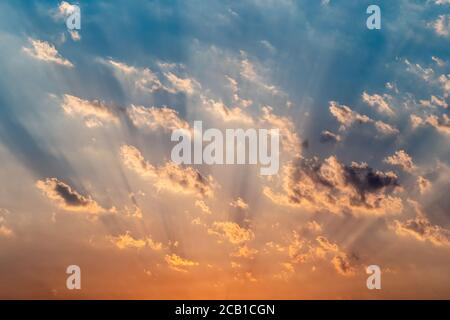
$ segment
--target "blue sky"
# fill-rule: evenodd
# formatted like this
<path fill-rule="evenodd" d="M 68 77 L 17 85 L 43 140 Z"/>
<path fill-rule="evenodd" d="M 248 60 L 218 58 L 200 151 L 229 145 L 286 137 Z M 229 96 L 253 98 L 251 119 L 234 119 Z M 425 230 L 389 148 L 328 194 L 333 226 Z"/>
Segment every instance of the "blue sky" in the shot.
<path fill-rule="evenodd" d="M 159 287 L 166 297 L 206 296 L 222 297 L 230 290 L 240 298 L 238 287 L 250 281 L 254 295 L 267 285 L 275 285 L 277 297 L 358 298 L 358 279 L 364 279 L 363 266 L 374 261 L 385 267 L 392 286 L 376 297 L 398 297 L 418 284 L 412 280 L 417 270 L 432 278 L 418 297 L 449 297 L 449 276 L 434 276 L 450 264 L 450 205 L 447 195 L 450 184 L 450 123 L 449 119 L 450 73 L 450 20 L 448 0 L 411 1 L 302 1 L 280 0 L 216 1 L 98 1 L 77 1 L 81 9 L 81 30 L 74 35 L 67 30 L 61 1 L 1 1 L 0 8 L 0 181 L 0 223 L 0 240 L 8 249 L 3 256 L 10 261 L 16 252 L 30 252 L 30 242 L 35 242 L 57 269 L 83 247 L 82 260 L 109 290 L 119 293 L 130 280 L 128 267 L 139 273 L 125 297 L 156 297 L 142 283 Z M 196 166 L 177 170 L 170 166 L 170 131 L 178 125 L 192 126 L 194 120 L 203 120 L 206 126 L 220 128 L 279 126 L 283 138 L 280 174 L 270 180 L 262 179 L 252 167 Z M 51 271 L 31 254 L 29 260 L 46 275 L 40 283 L 45 296 L 67 294 Z M 13 281 L 19 284 L 15 292 L 0 292 L 0 296 L 26 296 L 36 283 L 24 277 L 26 266 L 19 264 Z M 381 30 L 366 29 L 366 9 L 371 3 L 381 7 Z M 97 270 L 112 258 L 124 280 L 115 285 Z M 205 281 L 195 294 L 177 288 L 177 280 L 193 281 L 201 274 Z M 211 184 L 200 185 L 215 194 L 207 199 L 198 194 L 193 172 L 211 178 Z M 288 244 L 310 246 L 301 258 L 280 254 Z M 386 182 L 381 188 L 371 186 L 371 174 Z M 242 243 L 229 238 L 232 227 L 245 239 Z M 333 188 L 323 183 L 327 172 L 334 173 Z M 327 293 L 314 283 L 331 282 L 331 289 Z M 83 295 L 95 298 L 100 293 L 91 287 Z M 214 272 L 222 275 L 210 292 Z M 148 163 L 147 167 L 135 165 L 140 156 Z M 351 173 L 359 172 L 362 181 L 351 180 Z M 311 291 L 296 291 L 295 284 L 303 285 Z M 423 262 L 430 259 L 437 264 L 432 268 Z M 55 249 L 48 243 L 61 242 L 61 248 Z M 279 255 L 267 256 L 275 247 Z M 173 179 L 178 173 L 187 181 Z M 394 174 L 396 183 L 386 183 Z M 141 217 L 130 213 L 139 209 Z"/>

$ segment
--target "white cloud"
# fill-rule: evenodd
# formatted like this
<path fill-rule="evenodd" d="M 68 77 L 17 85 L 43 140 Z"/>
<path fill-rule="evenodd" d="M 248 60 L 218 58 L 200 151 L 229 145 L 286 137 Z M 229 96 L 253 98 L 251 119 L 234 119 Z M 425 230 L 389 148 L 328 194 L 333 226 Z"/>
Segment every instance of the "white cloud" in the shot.
<path fill-rule="evenodd" d="M 376 108 L 378 112 L 386 114 L 391 116 L 394 115 L 394 112 L 387 102 L 387 100 L 393 98 L 390 96 L 385 94 L 383 96 L 376 94 L 371 95 L 366 92 L 363 92 L 362 98 L 364 102 L 365 102 L 370 106 Z"/>
<path fill-rule="evenodd" d="M 435 20 L 429 24 L 439 36 L 446 37 L 450 36 L 450 15 L 439 15 L 439 17 Z"/>
<path fill-rule="evenodd" d="M 404 171 L 408 172 L 412 172 L 415 168 L 415 166 L 411 157 L 403 150 L 399 150 L 395 152 L 395 154 L 388 157 L 383 160 L 386 163 L 393 165 L 400 166 Z"/>
<path fill-rule="evenodd" d="M 71 62 L 64 58 L 60 55 L 55 47 L 51 44 L 47 42 L 30 38 L 29 41 L 32 47 L 23 47 L 22 50 L 32 57 L 36 59 L 60 65 L 71 68 L 75 66 Z"/>
<path fill-rule="evenodd" d="M 90 101 L 82 99 L 78 97 L 67 94 L 64 94 L 61 106 L 65 113 L 71 116 L 79 116 L 83 118 L 87 127 L 95 127 L 102 126 L 106 122 L 116 123 L 115 124 L 119 123 L 119 119 L 116 114 L 112 111 L 112 107 L 101 101 L 96 100 Z"/>
<path fill-rule="evenodd" d="M 120 151 L 123 162 L 128 168 L 144 178 L 151 179 L 156 188 L 165 190 L 176 193 L 193 194 L 197 196 L 204 196 L 208 197 L 213 195 L 215 183 L 212 177 L 204 177 L 196 170 L 191 167 L 183 167 L 172 162 L 168 162 L 164 165 L 159 167 L 154 166 L 145 160 L 140 151 L 136 147 L 125 145 L 122 146 Z"/>
<path fill-rule="evenodd" d="M 168 131 L 171 131 L 179 129 L 184 129 L 189 130 L 190 128 L 188 123 L 179 117 L 178 112 L 170 108 L 166 107 L 159 108 L 153 107 L 148 108 L 141 106 L 130 105 L 132 106 L 127 109 L 127 113 L 130 118 L 135 126 L 140 127 L 147 128 L 153 131 L 159 129 L 157 128 L 162 128 Z"/>

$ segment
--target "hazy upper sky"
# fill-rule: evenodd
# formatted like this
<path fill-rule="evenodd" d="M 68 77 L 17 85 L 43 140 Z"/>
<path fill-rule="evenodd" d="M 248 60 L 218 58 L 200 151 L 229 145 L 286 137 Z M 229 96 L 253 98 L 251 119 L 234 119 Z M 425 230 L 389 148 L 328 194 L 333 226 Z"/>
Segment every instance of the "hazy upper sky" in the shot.
<path fill-rule="evenodd" d="M 309 299 L 450 298 L 450 18 L 450 0 L 398 1 L 333 0 L 161 1 L 27 1 L 0 1 L 0 298 L 266 298 Z M 280 129 L 280 170 L 275 176 L 261 176 L 258 165 L 175 165 L 171 160 L 171 131 L 181 128 L 190 131 L 199 119 L 205 128 Z M 382 290 L 367 290 L 366 266 L 379 265 L 382 273 Z M 82 275 L 82 290 L 66 289 L 66 267 L 78 264 Z M 368 30 L 366 9 L 371 3 L 381 7 L 381 30 Z M 68 30 L 65 20 L 75 4 L 81 8 L 81 30 Z"/>

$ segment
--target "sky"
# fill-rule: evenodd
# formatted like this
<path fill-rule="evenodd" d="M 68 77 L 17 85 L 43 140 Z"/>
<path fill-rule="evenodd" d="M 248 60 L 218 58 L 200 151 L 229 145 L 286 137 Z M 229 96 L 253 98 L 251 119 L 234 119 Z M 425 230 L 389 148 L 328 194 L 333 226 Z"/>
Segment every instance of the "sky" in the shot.
<path fill-rule="evenodd" d="M 346 1 L 341 0 L 151 1 L 8 1 L 0 3 L 0 298 L 53 299 L 450 299 L 450 111 L 450 0 Z M 259 165 L 175 164 L 171 159 L 173 129 L 193 130 L 194 121 L 202 121 L 204 128 L 231 129 L 280 129 L 280 170 L 274 175 L 261 175 Z M 368 30 L 366 8 L 373 3 L 381 8 L 381 30 Z M 72 264 L 81 268 L 81 290 L 68 290 L 66 268 Z M 381 290 L 368 290 L 366 267 L 377 264 L 381 271 Z M 81 30 L 69 30 L 65 24 L 74 4 L 81 9 Z"/>

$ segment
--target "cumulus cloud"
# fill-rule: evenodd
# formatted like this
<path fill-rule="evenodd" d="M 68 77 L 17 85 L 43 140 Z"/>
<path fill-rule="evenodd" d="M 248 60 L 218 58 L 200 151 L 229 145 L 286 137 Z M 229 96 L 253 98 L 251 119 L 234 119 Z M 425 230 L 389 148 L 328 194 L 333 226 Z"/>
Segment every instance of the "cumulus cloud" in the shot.
<path fill-rule="evenodd" d="M 67 211 L 88 213 L 91 214 L 99 214 L 107 211 L 89 196 L 84 196 L 80 194 L 75 190 L 73 190 L 70 186 L 56 178 L 46 178 L 45 180 L 37 180 L 36 187 L 41 190 L 46 197 L 54 202 L 59 208 Z"/>
<path fill-rule="evenodd" d="M 270 242 L 265 245 L 270 250 L 275 250 L 279 253 L 286 253 L 289 258 L 289 264 L 292 266 L 296 264 L 315 263 L 325 260 L 336 270 L 336 272 L 344 276 L 351 276 L 355 274 L 358 261 L 357 256 L 353 254 L 351 255 L 347 254 L 339 245 L 331 241 L 326 237 L 322 235 L 310 240 L 306 238 L 301 238 L 297 231 L 293 231 L 286 246 Z M 279 275 L 285 278 L 286 274 L 283 272 Z"/>
<path fill-rule="evenodd" d="M 32 57 L 39 60 L 60 65 L 71 68 L 75 66 L 70 62 L 70 61 L 62 57 L 58 52 L 54 45 L 44 41 L 29 38 L 29 42 L 32 47 L 23 47 L 22 50 Z"/>
<path fill-rule="evenodd" d="M 258 252 L 258 250 L 250 247 L 246 245 L 242 245 L 244 246 L 240 246 L 235 252 L 231 253 L 232 258 L 233 257 L 240 258 L 253 259 Z"/>
<path fill-rule="evenodd" d="M 414 64 L 409 61 L 410 60 L 405 59 L 405 63 L 407 67 L 406 70 L 418 76 L 424 80 L 425 81 L 430 81 L 434 78 L 435 74 L 434 70 L 430 68 L 424 68 L 419 64 Z"/>
<path fill-rule="evenodd" d="M 200 91 L 201 87 L 200 83 L 193 78 L 185 77 L 183 78 L 171 71 L 167 71 L 169 64 L 161 63 L 159 65 L 162 69 L 166 69 L 166 71 L 162 71 L 161 77 L 158 77 L 157 73 L 147 67 L 137 67 L 129 65 L 125 63 L 110 59 L 106 61 L 101 61 L 112 68 L 119 79 L 133 90 L 138 90 L 145 93 L 152 93 L 161 90 L 174 94 L 180 92 L 186 93 L 188 95 L 192 95 Z"/>
<path fill-rule="evenodd" d="M 253 118 L 245 112 L 242 108 L 238 107 L 228 108 L 224 103 L 220 101 L 216 101 L 212 99 L 203 99 L 203 104 L 206 110 L 210 112 L 217 117 L 221 118 L 225 122 L 232 122 L 241 123 L 247 125 L 252 125 L 254 122 Z"/>
<path fill-rule="evenodd" d="M 253 102 L 252 100 L 248 99 L 242 99 L 239 95 L 239 89 L 237 80 L 231 77 L 227 76 L 226 77 L 226 78 L 228 81 L 231 88 L 232 94 L 233 94 L 232 99 L 233 97 L 233 102 L 239 105 L 240 107 L 245 108 L 249 107 Z"/>
<path fill-rule="evenodd" d="M 150 237 L 143 239 L 136 239 L 132 237 L 128 230 L 125 234 L 119 235 L 115 237 L 110 237 L 110 241 L 119 249 L 125 249 L 130 248 L 141 249 L 147 247 L 153 250 L 158 251 L 162 249 L 162 244 L 158 242 L 153 241 Z"/>
<path fill-rule="evenodd" d="M 421 176 L 418 176 L 417 181 L 417 185 L 421 194 L 423 194 L 430 190 L 432 186 L 431 182 L 427 179 Z"/>
<path fill-rule="evenodd" d="M 230 201 L 230 206 L 234 207 L 235 208 L 243 209 L 244 210 L 249 208 L 249 206 L 242 198 L 238 197 L 237 199 L 231 202 Z"/>
<path fill-rule="evenodd" d="M 425 242 L 426 241 L 432 243 L 433 245 L 445 247 L 450 248 L 450 231 L 444 228 L 437 225 L 432 224 L 421 210 L 418 203 L 412 201 L 411 203 L 416 211 L 416 217 L 412 219 L 407 220 L 403 222 L 398 220 L 394 220 L 392 227 L 397 234 L 401 236 L 409 236 L 421 241 Z"/>
<path fill-rule="evenodd" d="M 421 194 L 423 194 L 430 190 L 432 186 L 431 182 L 427 179 L 421 176 L 418 176 L 417 181 L 417 185 Z"/>
<path fill-rule="evenodd" d="M 432 95 L 429 100 L 421 100 L 419 101 L 422 106 L 429 107 L 440 107 L 444 109 L 448 109 L 448 105 L 445 100 L 434 95 Z"/>
<path fill-rule="evenodd" d="M 439 76 L 438 81 L 443 91 L 444 97 L 448 98 L 450 94 L 450 74 L 447 75 L 443 74 Z"/>
<path fill-rule="evenodd" d="M 435 56 L 432 56 L 432 60 L 440 67 L 442 67 L 446 65 L 446 62 L 440 58 Z M 450 3 L 450 0 L 448 0 L 449 1 Z"/>
<path fill-rule="evenodd" d="M 113 68 L 116 75 L 126 84 L 135 89 L 140 90 L 147 93 L 152 93 L 158 90 L 165 89 L 158 77 L 151 69 L 147 68 L 139 68 L 132 66 L 126 64 L 121 62 L 112 60 L 108 60 L 106 63 Z"/>
<path fill-rule="evenodd" d="M 187 268 L 193 267 L 199 265 L 199 263 L 185 258 L 183 258 L 175 254 L 170 254 L 172 255 L 167 255 L 165 256 L 165 260 L 169 267 L 174 270 L 180 272 L 188 272 Z"/>
<path fill-rule="evenodd" d="M 71 37 L 72 40 L 75 41 L 79 41 L 81 40 L 81 36 L 79 32 L 75 30 L 70 30 L 69 33 Z"/>
<path fill-rule="evenodd" d="M 272 94 L 280 94 L 281 92 L 276 86 L 268 84 L 263 78 L 256 70 L 255 64 L 249 60 L 244 52 L 240 52 L 244 57 L 245 58 L 241 60 L 240 70 L 240 74 L 243 78 L 248 80 L 252 82 L 266 90 Z"/>
<path fill-rule="evenodd" d="M 407 66 L 406 70 L 414 74 L 419 77 L 423 80 L 431 87 L 439 88 L 442 90 L 442 94 L 445 98 L 449 97 L 450 93 L 450 75 L 442 74 L 438 76 L 432 68 L 425 68 L 418 64 L 414 64 L 405 59 L 405 63 Z"/>
<path fill-rule="evenodd" d="M 220 238 L 228 241 L 233 244 L 241 244 L 248 241 L 253 240 L 254 236 L 253 232 L 249 229 L 243 228 L 236 223 L 228 221 L 223 222 L 214 222 L 211 228 L 208 229 L 208 233 L 219 236 Z"/>
<path fill-rule="evenodd" d="M 337 143 L 341 141 L 341 136 L 330 131 L 326 130 L 324 131 L 322 131 L 320 137 L 320 142 L 323 143 Z"/>
<path fill-rule="evenodd" d="M 55 18 L 64 18 L 69 15 L 76 11 L 76 6 L 69 3 L 65 1 L 61 1 L 59 5 L 58 6 Z"/>
<path fill-rule="evenodd" d="M 331 113 L 341 125 L 339 130 L 343 131 L 351 127 L 354 123 L 365 124 L 369 123 L 373 124 L 376 130 L 383 135 L 394 135 L 399 133 L 398 129 L 384 122 L 380 121 L 375 121 L 365 115 L 362 115 L 350 109 L 348 106 L 342 105 L 334 101 L 330 101 L 329 109 Z"/>
<path fill-rule="evenodd" d="M 408 172 L 412 172 L 415 168 L 415 166 L 412 159 L 410 155 L 409 155 L 403 150 L 399 150 L 395 152 L 395 154 L 388 157 L 383 160 L 384 162 L 392 165 L 401 167 L 404 171 Z"/>
<path fill-rule="evenodd" d="M 189 124 L 184 120 L 179 117 L 178 112 L 170 108 L 166 107 L 159 108 L 153 107 L 148 108 L 140 106 L 131 105 L 127 110 L 127 114 L 135 126 L 140 127 L 147 128 L 153 131 L 161 128 L 170 132 L 174 130 L 180 129 L 184 129 L 189 130 Z"/>
<path fill-rule="evenodd" d="M 411 125 L 414 130 L 420 126 L 428 125 L 434 127 L 437 131 L 442 133 L 445 134 L 450 134 L 450 119 L 445 113 L 441 116 L 433 115 L 429 115 L 424 118 L 421 117 L 416 115 L 411 115 L 410 118 Z"/>
<path fill-rule="evenodd" d="M 119 123 L 119 119 L 117 115 L 113 111 L 113 107 L 108 105 L 104 102 L 97 100 L 90 101 L 82 99 L 78 97 L 67 94 L 65 94 L 62 101 L 61 106 L 66 114 L 73 116 L 78 116 L 82 117 L 87 127 L 96 127 L 101 126 L 105 123 L 112 123 L 116 124 Z"/>
<path fill-rule="evenodd" d="M 292 120 L 287 117 L 277 115 L 273 113 L 273 108 L 269 106 L 265 106 L 261 109 L 263 113 L 260 121 L 265 124 L 271 127 L 269 128 L 279 129 L 281 137 L 281 144 L 284 151 L 293 156 L 299 156 L 301 152 L 301 144 L 300 139 L 296 131 Z"/>
<path fill-rule="evenodd" d="M 359 113 L 355 112 L 348 107 L 344 105 L 340 105 L 340 104 L 334 101 L 330 101 L 329 105 L 329 109 L 331 113 L 337 120 L 341 125 L 341 130 L 347 129 L 352 126 L 354 122 L 365 123 L 371 122 L 370 118 L 364 115 L 360 115 Z"/>
<path fill-rule="evenodd" d="M 450 33 L 450 15 L 439 15 L 439 17 L 435 20 L 429 24 L 439 36 L 446 37 L 448 37 Z"/>
<path fill-rule="evenodd" d="M 385 94 L 383 96 L 376 94 L 371 95 L 366 92 L 363 92 L 362 97 L 363 101 L 367 103 L 370 106 L 374 108 L 379 112 L 390 116 L 394 115 L 394 111 L 392 109 L 389 105 L 387 101 L 388 100 L 392 98 L 391 96 Z"/>
<path fill-rule="evenodd" d="M 172 88 L 168 91 L 175 92 L 183 92 L 189 95 L 193 94 L 201 88 L 201 85 L 195 79 L 191 78 L 181 78 L 175 74 L 171 72 L 165 72 L 164 75 L 170 83 Z"/>
<path fill-rule="evenodd" d="M 398 185 L 397 176 L 392 172 L 384 172 L 372 169 L 367 164 L 353 162 L 350 166 L 341 164 L 336 157 L 332 156 L 322 162 L 317 158 L 308 159 L 300 158 L 293 161 L 283 168 L 282 179 L 282 187 L 283 193 L 277 193 L 268 187 L 263 188 L 264 194 L 276 204 L 300 207 L 313 211 L 326 211 L 337 214 L 346 212 L 358 215 L 382 215 L 392 213 L 400 213 L 403 207 L 401 199 L 390 195 Z"/>
<path fill-rule="evenodd" d="M 195 202 L 195 206 L 201 209 L 201 210 L 204 214 L 211 215 L 212 213 L 212 212 L 208 205 L 202 200 L 196 200 Z"/>
<path fill-rule="evenodd" d="M 5 209 L 0 208 L 0 237 L 9 238 L 10 238 L 14 236 L 14 232 L 13 231 L 8 225 L 6 218 L 9 214 L 9 211 Z"/>
<path fill-rule="evenodd" d="M 342 275 L 346 276 L 350 276 L 355 274 L 356 272 L 355 268 L 352 263 L 351 259 L 349 257 L 345 252 L 341 250 L 337 244 L 333 243 L 323 236 L 316 237 L 316 239 L 320 247 L 318 248 L 320 252 L 320 249 L 324 250 L 324 253 L 319 253 L 324 255 L 327 253 L 331 253 L 333 256 L 331 263 L 337 272 Z"/>
<path fill-rule="evenodd" d="M 147 178 L 152 180 L 156 188 L 165 190 L 176 193 L 193 194 L 199 196 L 212 196 L 214 192 L 214 181 L 212 177 L 204 177 L 196 170 L 191 167 L 185 167 L 169 162 L 160 167 L 156 167 L 146 161 L 139 150 L 132 146 L 125 145 L 121 147 L 120 153 L 125 166 L 132 170 L 143 178 Z"/>

